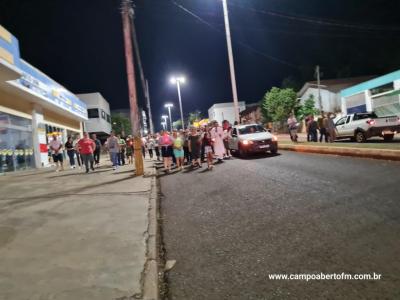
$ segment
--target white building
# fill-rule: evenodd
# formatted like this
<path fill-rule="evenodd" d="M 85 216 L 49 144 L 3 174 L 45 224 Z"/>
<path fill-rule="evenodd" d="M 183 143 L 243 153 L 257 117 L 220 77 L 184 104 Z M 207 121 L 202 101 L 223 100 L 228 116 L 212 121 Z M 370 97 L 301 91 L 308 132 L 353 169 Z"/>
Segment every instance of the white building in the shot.
<path fill-rule="evenodd" d="M 226 103 L 217 103 L 210 107 L 208 111 L 209 120 L 211 121 L 213 120 L 217 121 L 221 124 L 223 120 L 228 120 L 232 125 L 235 121 L 235 113 L 234 106 L 233 102 L 230 102 Z M 240 102 L 239 103 L 239 112 L 240 112 L 246 109 L 246 105 L 244 101 Z"/>
<path fill-rule="evenodd" d="M 363 77 L 357 77 L 351 78 L 337 79 L 321 80 L 320 83 L 321 103 L 319 103 L 318 92 L 318 86 L 317 81 L 306 82 L 303 87 L 298 94 L 298 97 L 301 99 L 300 102 L 302 104 L 313 95 L 315 102 L 315 107 L 320 111 L 340 113 L 342 108 L 340 91 L 347 88 L 355 85 L 372 78 L 371 76 L 365 76 Z"/>
<path fill-rule="evenodd" d="M 342 111 L 348 114 L 374 111 L 379 116 L 389 116 L 396 115 L 400 116 L 400 70 L 369 80 L 348 88 L 341 91 L 342 103 Z"/>
<path fill-rule="evenodd" d="M 88 120 L 84 122 L 84 130 L 90 133 L 96 133 L 100 139 L 105 139 L 110 133 L 112 129 L 111 122 L 110 108 L 109 104 L 103 97 L 100 93 L 90 93 L 86 94 L 79 94 L 78 97 L 87 104 L 87 108 L 88 116 Z"/>

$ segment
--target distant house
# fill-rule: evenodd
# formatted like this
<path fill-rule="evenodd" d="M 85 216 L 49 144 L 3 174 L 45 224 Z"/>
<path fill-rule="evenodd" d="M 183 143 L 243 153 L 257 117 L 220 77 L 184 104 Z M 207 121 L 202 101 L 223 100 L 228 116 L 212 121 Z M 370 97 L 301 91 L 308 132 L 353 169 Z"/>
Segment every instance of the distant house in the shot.
<path fill-rule="evenodd" d="M 373 78 L 373 76 L 364 76 L 362 77 L 358 77 L 339 79 L 335 79 L 321 80 L 320 83 L 321 103 L 319 103 L 318 92 L 318 86 L 317 81 L 306 82 L 298 94 L 299 99 L 302 105 L 312 95 L 315 100 L 315 107 L 320 111 L 340 113 L 342 112 L 341 97 L 340 91 L 363 82 Z"/>
<path fill-rule="evenodd" d="M 259 103 L 252 103 L 254 104 L 250 104 L 246 105 L 246 109 L 240 112 L 240 115 L 241 123 L 246 124 L 252 123 L 256 123 L 261 124 L 263 120 L 263 118 L 260 105 Z"/>
<path fill-rule="evenodd" d="M 235 119 L 235 113 L 234 106 L 233 102 L 229 102 L 227 103 L 217 103 L 210 107 L 208 111 L 209 119 L 210 121 L 214 120 L 219 122 L 221 124 L 223 120 L 227 120 L 232 124 L 234 123 Z M 239 112 L 245 110 L 246 106 L 245 102 L 239 102 Z"/>

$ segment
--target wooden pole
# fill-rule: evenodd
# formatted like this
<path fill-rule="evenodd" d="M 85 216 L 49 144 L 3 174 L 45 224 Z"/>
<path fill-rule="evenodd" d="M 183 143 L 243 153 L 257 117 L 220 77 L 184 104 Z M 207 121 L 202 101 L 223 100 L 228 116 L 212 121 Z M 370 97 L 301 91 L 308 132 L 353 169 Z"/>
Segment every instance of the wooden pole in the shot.
<path fill-rule="evenodd" d="M 125 50 L 126 64 L 128 84 L 129 91 L 130 113 L 130 118 L 132 126 L 132 132 L 134 139 L 134 151 L 135 165 L 136 175 L 140 176 L 144 174 L 143 158 L 142 153 L 142 143 L 140 129 L 140 121 L 138 111 L 137 98 L 137 94 L 135 76 L 134 62 L 133 55 L 132 44 L 131 19 L 133 16 L 133 9 L 130 0 L 122 0 L 122 11 L 123 29 Z"/>

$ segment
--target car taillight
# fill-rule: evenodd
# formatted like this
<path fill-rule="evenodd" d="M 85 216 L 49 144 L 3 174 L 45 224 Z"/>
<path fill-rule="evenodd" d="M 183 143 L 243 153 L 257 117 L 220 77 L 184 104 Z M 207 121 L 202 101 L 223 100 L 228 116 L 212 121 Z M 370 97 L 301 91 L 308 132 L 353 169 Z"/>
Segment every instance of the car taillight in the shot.
<path fill-rule="evenodd" d="M 365 122 L 367 123 L 367 124 L 371 126 L 376 124 L 376 121 L 374 120 L 369 120 Z"/>

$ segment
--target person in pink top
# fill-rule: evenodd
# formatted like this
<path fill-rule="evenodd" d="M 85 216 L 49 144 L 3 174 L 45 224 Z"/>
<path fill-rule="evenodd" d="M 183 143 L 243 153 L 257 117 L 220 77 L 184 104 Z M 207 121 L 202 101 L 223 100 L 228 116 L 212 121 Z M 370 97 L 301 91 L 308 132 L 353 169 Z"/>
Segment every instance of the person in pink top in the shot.
<path fill-rule="evenodd" d="M 89 164 L 90 162 L 90 167 L 93 172 L 94 170 L 94 158 L 93 154 L 96 148 L 96 146 L 95 142 L 91 139 L 89 137 L 88 133 L 84 131 L 83 138 L 78 141 L 77 146 L 78 149 L 81 156 L 86 169 L 86 173 L 89 173 Z"/>

